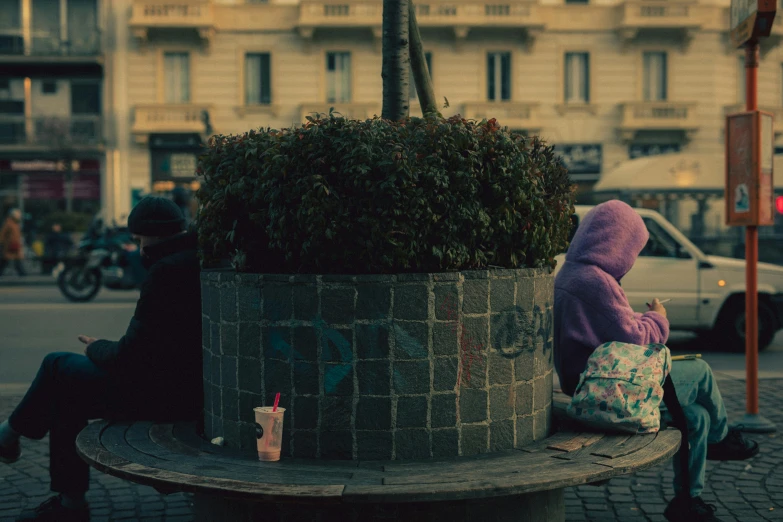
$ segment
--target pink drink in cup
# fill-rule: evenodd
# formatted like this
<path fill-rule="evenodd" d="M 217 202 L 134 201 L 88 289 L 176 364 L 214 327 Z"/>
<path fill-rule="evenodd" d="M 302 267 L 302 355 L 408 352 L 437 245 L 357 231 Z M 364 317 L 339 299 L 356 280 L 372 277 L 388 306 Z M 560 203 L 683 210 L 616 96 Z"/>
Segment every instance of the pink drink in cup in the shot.
<path fill-rule="evenodd" d="M 267 406 L 254 408 L 256 427 L 257 446 L 258 456 L 260 461 L 276 461 L 280 460 L 281 450 L 284 408 L 276 408 Z"/>

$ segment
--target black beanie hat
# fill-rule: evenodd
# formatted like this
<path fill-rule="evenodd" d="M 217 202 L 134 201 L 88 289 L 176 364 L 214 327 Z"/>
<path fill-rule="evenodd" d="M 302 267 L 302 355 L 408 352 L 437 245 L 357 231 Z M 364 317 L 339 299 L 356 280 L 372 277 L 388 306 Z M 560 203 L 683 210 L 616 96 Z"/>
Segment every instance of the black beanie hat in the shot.
<path fill-rule="evenodd" d="M 132 210 L 128 218 L 128 228 L 131 234 L 152 237 L 164 237 L 174 235 L 185 230 L 185 218 L 179 207 L 171 200 L 163 197 L 148 196 L 139 201 Z"/>

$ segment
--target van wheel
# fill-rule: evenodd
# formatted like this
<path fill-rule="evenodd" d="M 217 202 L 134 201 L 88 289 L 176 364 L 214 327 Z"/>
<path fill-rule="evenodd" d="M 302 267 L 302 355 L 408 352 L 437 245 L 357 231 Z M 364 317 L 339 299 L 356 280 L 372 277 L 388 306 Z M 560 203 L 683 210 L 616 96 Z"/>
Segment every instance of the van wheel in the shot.
<path fill-rule="evenodd" d="M 719 316 L 712 333 L 713 341 L 724 350 L 736 353 L 741 353 L 745 351 L 745 305 L 744 296 L 734 298 L 725 305 Z M 759 328 L 758 343 L 758 350 L 763 351 L 770 345 L 775 335 L 775 324 L 774 313 L 768 304 L 760 300 L 758 306 L 758 324 Z"/>

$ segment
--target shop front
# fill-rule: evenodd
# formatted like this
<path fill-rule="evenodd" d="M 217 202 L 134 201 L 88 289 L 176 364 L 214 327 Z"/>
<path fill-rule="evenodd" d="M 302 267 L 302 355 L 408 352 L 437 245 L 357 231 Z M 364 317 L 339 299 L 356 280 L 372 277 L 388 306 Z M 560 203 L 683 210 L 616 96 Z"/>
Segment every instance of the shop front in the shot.
<path fill-rule="evenodd" d="M 603 162 L 603 151 L 602 144 L 558 144 L 555 148 L 555 152 L 560 158 L 565 166 L 568 170 L 570 178 L 577 188 L 577 198 L 582 199 L 589 196 L 590 191 L 601 175 Z"/>
<path fill-rule="evenodd" d="M 196 173 L 198 162 L 198 158 L 204 151 L 204 147 L 201 137 L 197 134 L 152 134 L 149 139 L 152 189 L 153 194 L 171 197 L 189 216 L 194 216 L 197 208 L 195 193 L 200 186 Z"/>
<path fill-rule="evenodd" d="M 12 208 L 20 208 L 25 216 L 25 235 L 34 235 L 43 223 L 52 215 L 64 212 L 86 216 L 92 216 L 99 212 L 101 207 L 101 161 L 96 159 L 53 160 L 2 159 L 0 163 L 0 206 L 4 215 Z"/>

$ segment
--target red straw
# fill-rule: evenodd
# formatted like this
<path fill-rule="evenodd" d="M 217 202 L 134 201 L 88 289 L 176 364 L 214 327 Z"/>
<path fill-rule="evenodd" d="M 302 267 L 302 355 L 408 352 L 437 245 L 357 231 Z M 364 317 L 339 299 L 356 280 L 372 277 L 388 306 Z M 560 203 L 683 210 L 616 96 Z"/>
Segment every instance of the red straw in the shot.
<path fill-rule="evenodd" d="M 278 392 L 275 397 L 273 408 L 272 412 L 276 412 L 276 410 L 277 410 L 280 398 L 280 392 Z"/>

